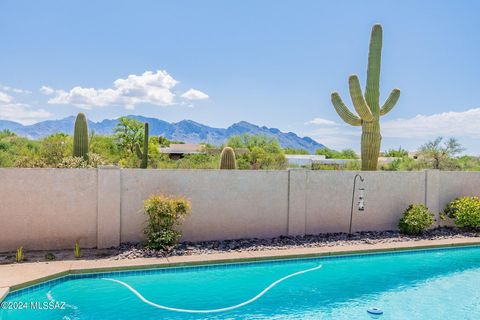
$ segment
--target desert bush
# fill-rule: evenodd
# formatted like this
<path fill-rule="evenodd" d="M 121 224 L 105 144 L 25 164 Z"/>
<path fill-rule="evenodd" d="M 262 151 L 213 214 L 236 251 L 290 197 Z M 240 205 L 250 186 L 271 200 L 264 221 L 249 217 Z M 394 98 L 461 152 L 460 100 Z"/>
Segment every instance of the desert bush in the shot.
<path fill-rule="evenodd" d="M 244 134 L 237 136 L 231 136 L 225 145 L 235 149 L 245 149 L 248 151 L 243 154 L 237 154 L 237 165 L 238 169 L 248 169 L 259 170 L 263 169 L 274 170 L 285 170 L 288 166 L 288 162 L 278 140 L 272 136 Z"/>
<path fill-rule="evenodd" d="M 323 148 L 321 149 L 317 149 L 315 153 L 318 155 L 323 155 L 328 159 L 357 159 L 359 158 L 355 151 L 351 149 L 344 149 L 340 151 L 338 151 L 331 149 L 327 148 Z"/>
<path fill-rule="evenodd" d="M 71 154 L 72 143 L 72 139 L 67 135 L 63 133 L 57 133 L 46 137 L 41 140 L 40 151 L 40 158 L 50 167 L 54 167 L 65 157 Z"/>
<path fill-rule="evenodd" d="M 428 209 L 428 208 L 421 204 L 413 204 L 408 207 L 403 216 L 400 220 L 398 225 L 401 233 L 412 235 L 419 235 L 426 231 L 432 225 L 434 221 L 434 217 L 432 213 Z"/>
<path fill-rule="evenodd" d="M 182 219 L 190 213 L 191 209 L 190 202 L 182 197 L 167 196 L 162 194 L 156 194 L 158 195 L 153 195 L 144 201 L 144 211 L 148 218 L 147 225 L 144 230 L 147 237 L 147 241 L 146 246 L 152 249 L 170 251 L 175 248 L 181 235 L 179 231 L 175 229 L 180 223 Z"/>
<path fill-rule="evenodd" d="M 356 171 L 361 169 L 361 162 L 357 160 L 351 160 L 341 164 L 340 163 L 336 163 L 328 164 L 317 162 L 316 161 L 311 164 L 311 169 L 314 170 L 341 170 L 352 171 Z"/>
<path fill-rule="evenodd" d="M 24 157 L 16 160 L 14 166 L 18 168 L 44 168 L 48 167 L 48 164 L 42 159 L 36 158 Z"/>
<path fill-rule="evenodd" d="M 45 256 L 45 260 L 50 261 L 52 261 L 56 259 L 56 256 L 51 252 L 47 252 Z"/>
<path fill-rule="evenodd" d="M 96 168 L 101 165 L 105 165 L 105 161 L 102 158 L 102 157 L 97 154 L 91 153 L 88 154 L 88 159 L 84 159 L 83 157 L 76 157 L 70 156 L 63 158 L 61 162 L 57 164 L 57 168 Z"/>
<path fill-rule="evenodd" d="M 444 213 L 450 218 L 454 219 L 454 223 L 460 227 L 465 227 L 476 228 L 480 227 L 480 200 L 477 196 L 467 197 L 458 198 L 450 202 L 445 208 Z"/>

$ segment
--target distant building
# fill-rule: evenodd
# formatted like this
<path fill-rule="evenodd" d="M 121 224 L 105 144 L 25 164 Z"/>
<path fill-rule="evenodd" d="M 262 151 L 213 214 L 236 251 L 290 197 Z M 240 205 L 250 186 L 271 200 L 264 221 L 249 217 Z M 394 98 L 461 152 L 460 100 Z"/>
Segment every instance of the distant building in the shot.
<path fill-rule="evenodd" d="M 396 157 L 379 157 L 378 160 L 379 163 L 383 164 L 387 164 L 391 163 L 396 160 L 402 158 Z"/>
<path fill-rule="evenodd" d="M 178 160 L 184 157 L 184 155 L 189 154 L 204 154 L 206 153 L 205 148 L 205 146 L 200 144 L 170 144 L 170 146 L 168 147 L 161 147 L 160 149 L 160 153 L 168 154 L 170 159 L 174 160 Z"/>
<path fill-rule="evenodd" d="M 343 166 L 350 162 L 358 162 L 362 160 L 360 159 L 326 159 L 325 155 L 297 155 L 287 154 L 285 156 L 289 164 L 308 167 L 312 165 L 312 163 L 328 165 L 337 166 Z M 392 162 L 398 158 L 390 157 L 379 157 L 378 160 L 380 164 L 387 164 Z"/>
<path fill-rule="evenodd" d="M 411 151 L 413 152 L 408 152 L 408 157 L 414 159 L 418 159 L 420 155 L 421 154 L 417 151 Z"/>
<path fill-rule="evenodd" d="M 301 166 L 309 166 L 314 162 L 318 162 L 322 160 L 326 160 L 325 155 L 304 155 L 286 154 L 285 156 L 289 164 Z"/>
<path fill-rule="evenodd" d="M 206 146 L 202 144 L 170 144 L 169 147 L 160 147 L 160 153 L 168 154 L 170 159 L 174 160 L 178 160 L 184 157 L 184 155 L 193 154 L 208 154 L 212 155 L 221 153 L 222 149 L 218 148 L 206 148 Z M 248 149 L 244 148 L 235 148 L 234 150 L 236 155 L 242 155 L 248 152 Z"/>

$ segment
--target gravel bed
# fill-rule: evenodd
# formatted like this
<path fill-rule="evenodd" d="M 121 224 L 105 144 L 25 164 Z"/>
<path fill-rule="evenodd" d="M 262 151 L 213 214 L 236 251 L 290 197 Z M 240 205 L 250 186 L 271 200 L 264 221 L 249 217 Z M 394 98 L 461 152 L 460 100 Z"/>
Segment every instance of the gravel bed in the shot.
<path fill-rule="evenodd" d="M 364 244 L 389 243 L 407 241 L 432 240 L 474 237 L 480 237 L 480 232 L 473 230 L 461 230 L 456 228 L 446 227 L 441 227 L 428 231 L 420 236 L 409 236 L 403 235 L 396 231 L 366 232 L 359 232 L 355 233 L 350 236 L 345 233 L 331 233 L 314 235 L 296 236 L 283 236 L 267 239 L 244 239 L 215 241 L 193 242 L 182 242 L 177 248 L 170 252 L 165 252 L 144 248 L 139 244 L 124 243 L 118 248 L 120 252 L 112 258 L 116 260 L 125 259 L 131 259 L 145 257 L 164 257 L 215 253 L 230 252 L 235 252 L 256 251 L 274 249 L 308 248 L 317 247 L 328 247 Z"/>
<path fill-rule="evenodd" d="M 170 252 L 155 250 L 144 248 L 141 244 L 123 243 L 118 248 L 102 249 L 82 249 L 82 259 L 89 260 L 107 259 L 114 260 L 130 259 L 152 257 L 167 257 L 229 252 L 261 251 L 261 250 L 344 246 L 364 244 L 391 243 L 405 241 L 433 240 L 475 237 L 480 237 L 480 230 L 465 230 L 449 227 L 440 227 L 429 231 L 420 236 L 409 236 L 403 235 L 396 231 L 368 232 L 358 232 L 351 235 L 344 233 L 334 233 L 299 236 L 283 236 L 267 239 L 245 239 L 196 242 L 181 242 L 177 248 Z M 25 250 L 25 261 L 30 262 L 46 261 L 47 252 L 53 254 L 56 260 L 74 260 L 73 250 L 31 251 Z M 0 253 L 0 264 L 8 264 L 15 263 L 15 252 Z"/>

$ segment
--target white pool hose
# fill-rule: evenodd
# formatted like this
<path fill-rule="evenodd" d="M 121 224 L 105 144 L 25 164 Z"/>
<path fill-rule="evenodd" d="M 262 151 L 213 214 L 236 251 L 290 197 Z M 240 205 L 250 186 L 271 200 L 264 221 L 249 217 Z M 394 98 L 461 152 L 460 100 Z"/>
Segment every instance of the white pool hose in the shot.
<path fill-rule="evenodd" d="M 218 309 L 204 310 L 195 310 L 175 308 L 157 304 L 149 300 L 144 297 L 136 290 L 133 287 L 122 281 L 110 278 L 102 278 L 102 280 L 108 281 L 115 282 L 122 285 L 128 289 L 134 294 L 143 302 L 153 307 L 170 311 L 185 313 L 214 313 L 227 311 L 239 308 L 252 303 L 257 300 L 265 294 L 271 289 L 278 284 L 288 279 L 302 274 L 320 269 L 323 266 L 321 265 L 316 266 L 316 267 L 296 272 L 288 275 L 282 278 L 277 280 L 269 285 L 258 294 L 252 298 L 246 301 L 236 305 L 228 307 Z"/>

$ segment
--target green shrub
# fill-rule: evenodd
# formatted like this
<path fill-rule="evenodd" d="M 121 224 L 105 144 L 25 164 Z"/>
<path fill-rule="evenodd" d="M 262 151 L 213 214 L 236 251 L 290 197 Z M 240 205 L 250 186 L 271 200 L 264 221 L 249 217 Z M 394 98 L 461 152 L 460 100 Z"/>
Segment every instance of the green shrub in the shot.
<path fill-rule="evenodd" d="M 480 227 L 480 199 L 476 196 L 472 197 L 468 196 L 466 197 L 458 198 L 449 203 L 445 208 L 444 213 L 449 217 L 453 219 L 455 224 L 460 227 L 468 227 L 475 228 Z"/>
<path fill-rule="evenodd" d="M 401 233 L 412 235 L 417 235 L 421 234 L 428 229 L 432 225 L 434 221 L 434 217 L 432 213 L 428 209 L 428 208 L 421 204 L 410 205 L 404 213 L 404 216 L 400 220 L 398 225 Z"/>
<path fill-rule="evenodd" d="M 56 259 L 56 256 L 51 252 L 47 252 L 45 256 L 45 259 L 48 261 L 52 261 Z"/>
<path fill-rule="evenodd" d="M 144 202 L 144 209 L 145 213 L 148 217 L 148 222 L 144 232 L 147 237 L 147 247 L 152 249 L 170 251 L 175 248 L 181 235 L 181 233 L 175 229 L 183 218 L 189 214 L 191 210 L 190 202 L 182 197 L 173 197 L 160 194 L 151 196 L 146 200 Z"/>

